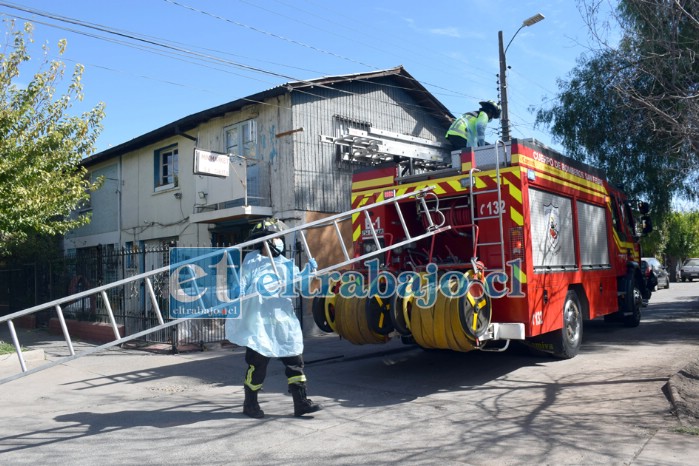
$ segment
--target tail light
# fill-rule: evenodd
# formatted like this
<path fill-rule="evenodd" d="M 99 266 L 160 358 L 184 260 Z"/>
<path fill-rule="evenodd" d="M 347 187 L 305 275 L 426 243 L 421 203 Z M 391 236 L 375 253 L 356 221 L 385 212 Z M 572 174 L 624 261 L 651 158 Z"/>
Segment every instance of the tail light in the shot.
<path fill-rule="evenodd" d="M 524 248 L 523 227 L 514 227 L 510 228 L 510 232 L 511 260 L 517 259 L 524 260 Z"/>

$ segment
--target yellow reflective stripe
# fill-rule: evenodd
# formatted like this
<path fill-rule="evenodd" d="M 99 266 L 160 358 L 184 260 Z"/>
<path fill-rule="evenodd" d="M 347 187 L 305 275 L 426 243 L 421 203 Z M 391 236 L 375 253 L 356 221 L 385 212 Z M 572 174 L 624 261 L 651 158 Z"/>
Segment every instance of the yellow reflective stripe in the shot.
<path fill-rule="evenodd" d="M 357 227 L 353 232 L 353 242 L 357 242 L 361 235 L 361 226 L 357 226 Z"/>
<path fill-rule="evenodd" d="M 362 222 L 358 222 L 361 213 L 354 213 L 352 216 L 352 224 L 356 225 L 353 231 L 353 242 L 357 242 L 361 235 Z M 365 205 L 369 200 L 371 196 L 365 195 L 359 202 L 355 208 L 359 208 Z M 354 204 L 354 200 L 359 196 L 352 196 L 352 204 Z"/>
<path fill-rule="evenodd" d="M 525 273 L 521 270 L 521 268 L 516 266 L 514 262 L 512 262 L 512 269 L 513 277 L 516 277 L 519 281 L 521 283 L 526 283 L 527 281 L 527 277 Z"/>
<path fill-rule="evenodd" d="M 246 374 L 246 376 L 244 384 L 250 388 L 251 390 L 256 391 L 260 390 L 262 388 L 262 384 L 257 384 L 257 385 L 252 383 L 252 376 L 255 369 L 255 365 L 250 365 L 250 366 Z"/>
<path fill-rule="evenodd" d="M 433 192 L 436 194 L 445 194 L 446 192 L 446 190 L 440 185 L 442 184 L 437 184 L 434 189 Z"/>
<path fill-rule="evenodd" d="M 465 189 L 461 186 L 461 182 L 458 180 L 451 180 L 446 183 L 455 191 L 461 191 Z"/>
<path fill-rule="evenodd" d="M 620 251 L 620 252 L 624 252 L 624 249 L 633 251 L 634 249 L 634 243 L 632 242 L 621 241 L 616 230 L 614 229 L 612 230 L 613 234 L 613 237 L 616 244 Z"/>
<path fill-rule="evenodd" d="M 295 376 L 291 377 L 288 378 L 288 384 L 301 383 L 303 383 L 307 381 L 306 376 L 302 374 L 302 375 Z"/>
<path fill-rule="evenodd" d="M 360 189 L 368 189 L 379 186 L 386 186 L 394 184 L 394 176 L 387 176 L 363 181 L 353 182 L 352 185 L 352 189 L 356 191 Z"/>
<path fill-rule="evenodd" d="M 565 186 L 587 193 L 597 197 L 604 198 L 606 197 L 606 191 L 603 191 L 595 189 L 590 189 L 583 187 L 578 183 L 566 182 L 562 181 L 559 177 L 554 177 L 545 173 L 537 172 L 536 176 L 540 178 L 548 180 L 563 186 Z M 567 178 L 572 178 L 572 176 L 568 176 Z"/>
<path fill-rule="evenodd" d="M 520 166 L 531 167 L 537 171 L 536 176 L 567 186 L 595 195 L 602 195 L 606 194 L 606 190 L 604 186 L 556 168 L 550 166 L 541 162 L 522 155 L 521 160 L 517 157 Z M 515 163 L 514 155 L 511 163 Z M 550 177 L 555 174 L 557 178 Z"/>
<path fill-rule="evenodd" d="M 508 186 L 510 196 L 516 200 L 520 203 L 522 203 L 522 194 L 521 189 L 505 178 L 503 178 Z"/>
<path fill-rule="evenodd" d="M 519 226 L 523 226 L 523 215 L 516 210 L 514 206 L 510 206 L 510 215 L 512 220 L 515 224 Z"/>

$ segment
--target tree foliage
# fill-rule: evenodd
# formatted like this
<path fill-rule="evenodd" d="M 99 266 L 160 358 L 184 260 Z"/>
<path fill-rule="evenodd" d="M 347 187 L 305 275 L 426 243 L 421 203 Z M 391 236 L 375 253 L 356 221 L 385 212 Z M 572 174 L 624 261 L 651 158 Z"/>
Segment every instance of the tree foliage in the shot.
<path fill-rule="evenodd" d="M 666 230 L 667 242 L 665 246 L 665 254 L 670 257 L 683 258 L 699 256 L 699 212 L 675 212 L 669 215 L 667 221 Z"/>
<path fill-rule="evenodd" d="M 699 192 L 699 56 L 699 39 L 699 0 L 619 0 L 615 20 L 623 36 L 616 47 L 609 46 L 598 32 L 603 24 L 596 16 L 602 0 L 579 0 L 579 6 L 588 18 L 591 32 L 598 46 L 589 56 L 582 56 L 566 80 L 559 80 L 559 95 L 554 105 L 537 111 L 537 124 L 547 126 L 570 155 L 605 169 L 611 181 L 621 185 L 631 194 L 640 196 L 652 201 L 658 221 L 669 210 L 673 195 L 695 200 Z"/>
<path fill-rule="evenodd" d="M 44 58 L 38 70 L 29 81 L 21 72 L 27 67 L 30 59 L 28 44 L 32 42 L 32 25 L 26 22 L 23 30 L 17 30 L 11 21 L 7 25 L 9 39 L 0 55 L 0 254 L 6 254 L 11 247 L 36 234 L 57 235 L 87 223 L 89 217 L 70 215 L 73 211 L 89 198 L 89 193 L 97 188 L 99 183 L 88 180 L 86 170 L 78 163 L 94 151 L 94 144 L 101 128 L 100 123 L 104 114 L 102 103 L 78 117 L 68 114 L 74 101 L 82 100 L 82 65 L 76 66 L 61 95 L 57 95 L 57 89 L 64 77 L 65 66 L 61 61 L 48 59 L 48 48 L 44 46 Z M 59 55 L 65 51 L 66 41 L 59 41 Z"/>

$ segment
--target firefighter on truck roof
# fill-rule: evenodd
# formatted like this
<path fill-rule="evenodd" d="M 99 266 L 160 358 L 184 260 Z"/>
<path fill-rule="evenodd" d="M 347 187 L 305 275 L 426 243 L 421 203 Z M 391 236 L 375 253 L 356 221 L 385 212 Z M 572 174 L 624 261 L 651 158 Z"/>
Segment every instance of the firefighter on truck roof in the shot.
<path fill-rule="evenodd" d="M 452 145 L 454 149 L 461 149 L 465 147 L 473 147 L 485 145 L 485 130 L 489 122 L 500 117 L 501 110 L 499 105 L 491 100 L 479 102 L 480 106 L 480 110 L 465 113 L 455 120 L 450 127 L 446 134 L 446 138 Z"/>

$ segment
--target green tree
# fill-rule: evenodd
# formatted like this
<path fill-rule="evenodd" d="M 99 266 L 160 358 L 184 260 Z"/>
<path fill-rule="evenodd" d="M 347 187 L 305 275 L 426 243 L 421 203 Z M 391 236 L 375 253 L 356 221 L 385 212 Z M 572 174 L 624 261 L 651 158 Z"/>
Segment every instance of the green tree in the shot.
<path fill-rule="evenodd" d="M 23 30 L 16 30 L 13 22 L 6 22 L 9 38 L 0 56 L 0 255 L 7 254 L 10 249 L 35 234 L 48 235 L 60 234 L 89 222 L 89 217 L 70 215 L 99 185 L 99 181 L 91 182 L 84 167 L 79 162 L 94 151 L 94 143 L 100 131 L 104 112 L 102 103 L 79 117 L 68 114 L 74 102 L 83 99 L 81 78 L 84 70 L 83 65 L 76 65 L 69 82 L 65 85 L 61 95 L 57 95 L 57 88 L 64 78 L 65 66 L 61 61 L 48 59 L 48 48 L 44 46 L 44 59 L 39 69 L 25 86 L 17 84 L 20 78 L 27 80 L 20 72 L 27 68 L 30 57 L 27 45 L 32 42 L 32 25 L 26 22 Z M 59 54 L 64 54 L 66 43 L 64 39 L 58 43 Z"/>
<path fill-rule="evenodd" d="M 561 143 L 570 155 L 606 170 L 611 181 L 624 187 L 631 195 L 643 197 L 653 202 L 656 224 L 669 212 L 672 198 L 677 195 L 691 199 L 699 196 L 699 134 L 697 126 L 699 111 L 699 63 L 696 46 L 699 41 L 699 2 L 695 0 L 620 0 L 616 22 L 623 35 L 617 47 L 610 47 L 603 39 L 599 39 L 599 47 L 588 56 L 582 56 L 566 80 L 558 80 L 559 96 L 552 106 L 537 110 L 536 124 L 549 127 L 555 139 Z M 600 2 L 596 0 L 583 0 L 578 3 L 587 15 L 594 38 L 601 25 L 595 15 Z"/>
<path fill-rule="evenodd" d="M 699 212 L 675 212 L 669 215 L 667 223 L 667 242 L 665 246 L 665 254 L 670 257 L 679 258 L 695 257 L 699 256 Z"/>

